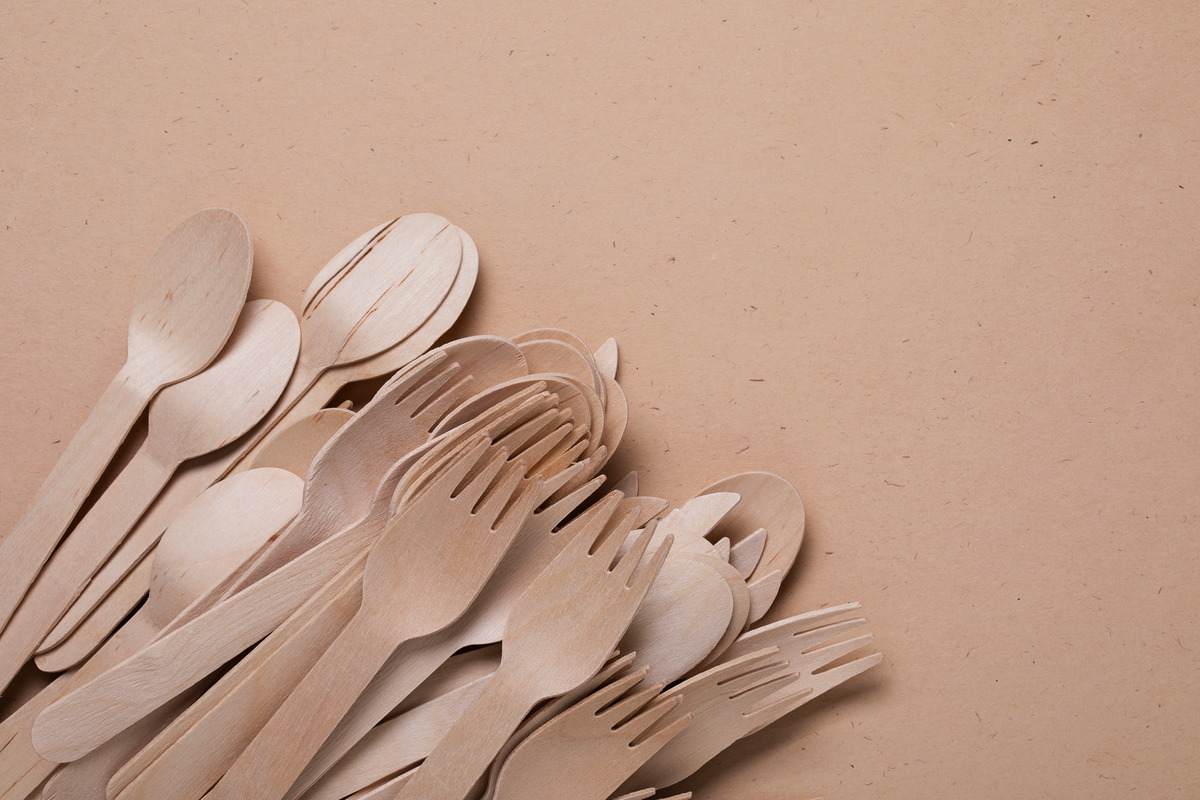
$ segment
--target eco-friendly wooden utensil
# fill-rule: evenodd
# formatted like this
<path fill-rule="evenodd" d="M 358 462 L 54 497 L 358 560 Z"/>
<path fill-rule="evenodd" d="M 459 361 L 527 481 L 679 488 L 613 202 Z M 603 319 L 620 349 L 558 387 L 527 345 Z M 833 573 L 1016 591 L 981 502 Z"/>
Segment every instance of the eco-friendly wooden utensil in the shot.
<path fill-rule="evenodd" d="M 608 338 L 595 352 L 595 360 L 597 368 L 603 375 L 615 380 L 616 376 L 618 361 L 618 350 L 616 340 L 612 338 Z"/>
<path fill-rule="evenodd" d="M 737 493 L 742 499 L 706 537 L 713 541 L 727 536 L 734 545 L 761 529 L 767 531 L 767 541 L 762 555 L 747 581 L 752 581 L 777 570 L 788 573 L 799 551 L 803 539 L 805 515 L 803 502 L 795 488 L 780 476 L 763 472 L 747 472 L 725 478 L 703 489 L 700 493 L 729 492 Z"/>
<path fill-rule="evenodd" d="M 404 702 L 406 707 L 375 727 L 315 783 L 300 795 L 306 800 L 338 800 L 416 764 L 431 751 L 449 728 L 480 692 L 499 664 L 500 654 L 498 645 L 468 651 L 451 659 Z M 451 685 L 439 679 L 447 671 L 461 673 Z M 464 656 L 473 659 L 469 670 L 456 670 Z"/>
<path fill-rule="evenodd" d="M 573 539 L 579 531 L 587 528 L 595 518 L 631 513 L 633 524 L 643 524 L 661 510 L 666 502 L 653 498 L 623 498 L 611 494 L 580 514 L 559 532 L 553 530 L 599 486 L 598 479 L 534 513 L 525 524 L 489 582 L 466 614 L 443 631 L 397 651 L 363 693 L 300 776 L 287 797 L 294 797 L 318 778 L 395 707 L 410 690 L 455 652 L 464 647 L 499 641 L 504 635 L 512 609 L 522 593 L 541 572 Z"/>
<path fill-rule="evenodd" d="M 254 470 L 216 485 L 194 501 L 164 535 L 156 551 L 151 593 L 141 608 L 77 671 L 62 676 L 0 725 L 0 796 L 24 797 L 52 772 L 58 764 L 43 758 L 33 747 L 30 731 L 37 715 L 54 701 L 103 672 L 146 644 L 156 632 L 185 610 L 189 603 L 239 564 L 265 540 L 279 531 L 299 509 L 302 481 L 283 470 Z"/>
<path fill-rule="evenodd" d="M 307 476 L 315 457 L 330 439 L 354 416 L 354 412 L 343 408 L 329 408 L 319 410 L 280 429 L 277 434 L 270 438 L 254 458 L 251 468 L 272 467 L 286 469 L 303 478 Z"/>
<path fill-rule="evenodd" d="M 280 420 L 280 424 L 287 424 L 323 408 L 346 384 L 378 378 L 400 369 L 424 353 L 457 321 L 473 290 L 478 274 L 478 251 L 472 239 L 461 228 L 455 228 L 460 236 L 462 247 L 462 257 L 459 268 L 449 292 L 431 316 L 414 331 L 400 341 L 375 355 L 355 362 L 335 365 L 325 370 L 311 387 Z M 315 290 L 310 286 L 310 294 Z"/>
<path fill-rule="evenodd" d="M 625 782 L 622 791 L 644 786 L 671 786 L 689 775 L 738 736 L 728 741 L 725 727 L 732 724 L 731 720 L 787 684 L 796 681 L 798 676 L 789 673 L 788 665 L 775 648 L 767 648 L 703 672 L 663 692 L 660 703 L 679 697 L 682 701 L 665 714 L 659 725 L 670 725 L 678 716 L 691 715 L 691 723 L 655 754 Z"/>
<path fill-rule="evenodd" d="M 520 800 L 540 796 L 571 798 L 578 800 L 605 800 L 636 770 L 692 721 L 686 714 L 654 733 L 646 733 L 662 717 L 683 700 L 677 697 L 662 703 L 653 703 L 662 689 L 662 684 L 650 685 L 631 695 L 624 696 L 645 677 L 645 671 L 638 670 L 603 687 L 544 724 L 521 742 L 504 761 L 493 793 L 488 796 L 489 800 Z"/>
<path fill-rule="evenodd" d="M 623 794 L 619 797 L 614 797 L 613 800 L 649 800 L 655 797 L 657 790 L 653 788 L 650 788 L 626 794 Z M 689 800 L 693 797 L 691 792 L 687 792 L 662 798 L 660 800 Z"/>
<path fill-rule="evenodd" d="M 224 209 L 210 209 L 194 214 L 174 229 L 156 250 L 139 277 L 130 321 L 127 359 L 62 455 L 16 527 L 0 541 L 0 565 L 4 565 L 0 586 L 0 626 L 7 622 L 147 403 L 162 387 L 195 375 L 217 356 L 234 328 L 249 286 L 252 248 L 249 234 L 239 216 Z"/>
<path fill-rule="evenodd" d="M 766 529 L 760 528 L 731 547 L 728 562 L 741 574 L 744 579 L 749 579 L 762 556 L 766 541 Z"/>
<path fill-rule="evenodd" d="M 524 591 L 508 617 L 501 666 L 471 709 L 460 719 L 397 796 L 407 798 L 461 800 L 530 708 L 538 701 L 570 690 L 598 671 L 625 630 L 670 549 L 666 544 L 642 566 L 641 561 L 651 534 L 644 531 L 627 553 L 614 564 L 617 549 L 631 530 L 628 515 L 611 526 L 604 525 L 602 516 L 578 535 Z"/>
<path fill-rule="evenodd" d="M 700 563 L 716 572 L 725 582 L 729 589 L 733 604 L 733 610 L 724 634 L 712 649 L 708 656 L 700 661 L 701 669 L 718 661 L 733 642 L 744 631 L 750 611 L 751 599 L 747 584 L 735 568 L 719 558 L 708 554 L 691 552 L 680 554 L 679 558 L 691 560 Z"/>
<path fill-rule="evenodd" d="M 585 384 L 589 384 L 603 404 L 605 400 L 605 386 L 600 377 L 592 351 L 580 338 L 571 332 L 555 328 L 541 328 L 525 332 L 513 337 L 513 341 L 522 346 L 528 343 L 540 341 L 555 341 L 568 345 L 579 354 L 583 356 L 588 363 L 592 379 L 580 378 Z M 569 371 L 563 371 L 563 374 L 574 374 Z M 547 370 L 552 373 L 560 370 Z"/>
<path fill-rule="evenodd" d="M 269 419 L 255 431 L 257 443 L 240 458 L 251 463 L 263 438 L 316 381 L 323 372 L 336 366 L 364 360 L 403 341 L 431 317 L 450 291 L 462 260 L 462 240 L 456 228 L 438 215 L 421 213 L 404 216 L 376 229 L 366 242 L 347 257 L 348 247 L 318 273 L 299 313 L 303 344 L 294 376 Z"/>
<path fill-rule="evenodd" d="M 152 550 L 143 555 L 140 562 L 114 585 L 115 576 L 137 551 L 146 547 L 143 540 L 135 541 L 131 534 L 112 555 L 42 644 L 51 647 L 36 659 L 39 667 L 45 670 L 57 671 L 71 667 L 101 644 L 103 639 L 122 621 L 146 593 L 149 585 Z M 274 467 L 288 470 L 302 479 L 307 475 L 312 460 L 324 444 L 354 414 L 345 408 L 323 410 L 280 431 L 256 459 L 255 468 Z M 136 533 L 150 535 L 152 528 L 138 527 Z M 97 598 L 110 585 L 111 591 Z M 71 631 L 64 637 L 63 630 Z"/>
<path fill-rule="evenodd" d="M 144 445 L 48 560 L 0 636 L 0 687 L 5 686 L 31 655 L 150 503 L 181 462 L 218 449 L 239 437 L 263 417 L 279 395 L 293 368 L 299 344 L 299 331 L 291 311 L 275 301 L 255 301 L 247 304 L 226 347 L 207 369 L 190 378 L 162 389 L 149 404 L 149 431 Z"/>
<path fill-rule="evenodd" d="M 733 595 L 725 579 L 706 562 L 672 556 L 666 562 L 647 594 L 620 643 L 622 652 L 636 653 L 635 668 L 647 671 L 649 683 L 670 683 L 686 674 L 709 656 L 725 636 L 735 611 Z"/>
<path fill-rule="evenodd" d="M 475 598 L 534 507 L 542 485 L 536 480 L 517 494 L 525 473 L 524 463 L 506 467 L 507 453 L 503 450 L 487 458 L 489 449 L 483 442 L 409 503 L 371 551 L 363 576 L 363 601 L 359 612 L 208 796 L 215 800 L 224 797 L 282 798 L 306 762 L 400 643 L 440 630 L 457 619 Z M 296 768 L 285 770 L 280 760 L 301 752 Z M 435 526 L 443 535 L 430 537 L 424 529 Z M 482 471 L 464 486 L 470 472 L 482 466 Z M 393 602 L 398 596 L 407 598 L 399 609 Z"/>
<path fill-rule="evenodd" d="M 40 670 L 50 673 L 63 672 L 80 664 L 96 651 L 146 595 L 153 573 L 153 552 L 144 557 L 83 619 L 75 622 L 70 633 L 52 647 L 40 651 L 35 657 L 35 663 Z"/>
<path fill-rule="evenodd" d="M 750 605 L 746 622 L 747 627 L 760 620 L 769 610 L 781 588 L 784 575 L 783 570 L 776 570 L 754 580 L 747 584 L 750 600 Z"/>
<path fill-rule="evenodd" d="M 312 611 L 306 620 L 303 608 L 249 654 L 197 703 L 192 706 L 130 764 L 131 771 L 141 771 L 136 788 L 130 785 L 131 796 L 156 797 L 162 781 L 167 781 L 179 797 L 198 797 L 221 777 L 326 649 L 358 610 L 358 596 L 347 602 L 340 601 Z M 509 451 L 509 461 L 537 460 L 561 431 L 544 435 L 554 424 L 546 413 L 524 425 L 520 422 L 538 407 L 525 402 L 494 423 L 488 434 L 503 434 L 496 443 Z M 372 515 L 385 514 L 393 489 L 403 472 L 397 468 L 397 475 L 380 485 Z M 432 450 L 411 470 L 422 471 L 422 465 L 437 462 L 438 453 Z M 219 737 L 220 748 L 210 744 Z M 379 518 L 378 525 L 385 525 L 386 518 Z"/>

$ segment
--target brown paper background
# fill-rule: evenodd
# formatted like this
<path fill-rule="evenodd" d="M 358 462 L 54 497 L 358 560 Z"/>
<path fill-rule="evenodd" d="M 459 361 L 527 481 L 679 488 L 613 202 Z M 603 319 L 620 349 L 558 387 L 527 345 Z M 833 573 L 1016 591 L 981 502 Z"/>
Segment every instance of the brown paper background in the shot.
<path fill-rule="evenodd" d="M 510 333 L 547 325 L 569 328 L 594 345 L 616 336 L 632 422 L 615 469 L 637 468 L 644 492 L 680 502 L 715 478 L 752 468 L 776 471 L 797 485 L 809 509 L 806 546 L 770 618 L 859 599 L 886 660 L 877 669 L 728 752 L 686 784 L 700 798 L 1199 797 L 1198 560 L 1200 553 L 1200 281 L 1198 277 L 1200 19 L 1192 2 L 1028 3 L 292 3 L 168 2 L 10 3 L 0 33 L 0 371 L 0 530 L 9 530 L 121 361 L 134 280 L 157 243 L 186 214 L 214 204 L 237 210 L 256 237 L 253 294 L 297 305 L 315 270 L 353 237 L 394 214 L 432 210 L 466 228 L 481 249 L 481 280 L 457 334 Z"/>

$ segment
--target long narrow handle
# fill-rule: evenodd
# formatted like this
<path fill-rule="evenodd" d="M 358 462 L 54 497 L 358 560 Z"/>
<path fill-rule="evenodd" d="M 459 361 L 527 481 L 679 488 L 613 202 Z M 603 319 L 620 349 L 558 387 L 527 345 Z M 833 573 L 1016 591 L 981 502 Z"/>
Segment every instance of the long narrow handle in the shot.
<path fill-rule="evenodd" d="M 501 666 L 476 700 L 450 730 L 402 789 L 394 797 L 398 800 L 465 800 L 492 760 L 527 713 L 541 697 L 527 698 L 528 691 L 522 691 L 521 670 L 509 670 L 502 660 Z"/>
<path fill-rule="evenodd" d="M 208 674 L 278 627 L 315 591 L 328 582 L 363 551 L 363 542 L 350 534 L 333 538 L 163 637 L 114 668 L 45 709 L 34 727 L 34 741 L 47 757 L 69 762 L 86 754 Z"/>
<path fill-rule="evenodd" d="M 143 447 L 91 509 L 60 545 L 44 566 L 0 635 L 0 689 L 6 687 L 22 666 L 33 654 L 76 597 L 82 592 L 91 576 L 96 572 L 170 477 L 176 464 L 162 464 Z"/>
<path fill-rule="evenodd" d="M 60 765 L 55 762 L 46 760 L 34 749 L 31 738 L 31 729 L 38 714 L 56 700 L 125 658 L 152 638 L 154 629 L 140 612 L 124 624 L 91 659 L 76 671 L 62 675 L 28 701 L 0 724 L 0 794 L 0 798 L 25 798 Z"/>
<path fill-rule="evenodd" d="M 111 382 L 44 482 L 32 504 L 11 532 L 0 541 L 0 626 L 7 623 L 40 570 L 68 528 L 71 522 L 158 387 L 138 379 L 138 374 L 125 365 Z"/>
<path fill-rule="evenodd" d="M 393 654 L 305 767 L 287 795 L 287 800 L 295 800 L 333 766 L 356 744 L 443 664 L 464 644 L 455 625 L 442 632 L 402 644 Z"/>
<path fill-rule="evenodd" d="M 241 800 L 246 797 L 261 800 L 281 800 L 308 761 L 391 654 L 395 640 L 387 631 L 379 631 L 373 609 L 365 608 L 353 619 L 211 792 L 206 800 Z"/>
<path fill-rule="evenodd" d="M 361 576 L 365 556 L 349 566 L 223 676 L 212 689 L 182 712 L 163 732 L 119 769 L 109 785 L 109 793 L 125 800 L 152 800 L 168 796 L 181 800 L 196 800 L 212 787 L 231 766 L 354 616 L 361 603 Z"/>

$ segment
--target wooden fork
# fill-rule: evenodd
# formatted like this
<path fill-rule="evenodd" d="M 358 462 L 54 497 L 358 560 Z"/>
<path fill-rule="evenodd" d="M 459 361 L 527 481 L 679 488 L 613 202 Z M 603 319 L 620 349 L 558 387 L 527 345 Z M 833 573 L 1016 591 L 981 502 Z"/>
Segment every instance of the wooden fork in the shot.
<path fill-rule="evenodd" d="M 646 527 L 626 554 L 614 563 L 617 550 L 631 531 L 632 512 L 610 525 L 603 514 L 596 516 L 538 576 L 521 595 L 510 613 L 504 638 L 501 666 L 478 698 L 396 796 L 405 800 L 462 800 L 530 708 L 540 700 L 567 692 L 596 673 L 603 665 L 630 622 L 669 551 L 669 540 L 643 565 L 639 565 L 653 532 L 653 525 Z"/>
<path fill-rule="evenodd" d="M 483 462 L 489 451 L 486 438 L 414 499 L 402 512 L 372 549 L 363 574 L 363 601 L 357 614 L 208 796 L 212 799 L 253 797 L 259 800 L 281 799 L 301 770 L 366 685 L 402 642 L 438 631 L 456 620 L 475 598 L 531 512 L 543 486 L 537 479 L 513 496 L 525 477 L 526 466 L 520 462 L 506 467 L 507 453 L 502 449 Z M 479 464 L 484 466 L 464 485 Z"/>
<path fill-rule="evenodd" d="M 500 770 L 494 792 L 487 800 L 522 800 L 533 797 L 556 797 L 577 800 L 605 800 L 635 771 L 691 722 L 691 715 L 683 715 L 667 726 L 652 733 L 647 732 L 662 717 L 682 702 L 681 696 L 662 703 L 653 703 L 664 686 L 657 683 L 626 696 L 646 675 L 649 670 L 639 670 L 609 683 L 544 724 L 518 745 L 505 760 Z"/>

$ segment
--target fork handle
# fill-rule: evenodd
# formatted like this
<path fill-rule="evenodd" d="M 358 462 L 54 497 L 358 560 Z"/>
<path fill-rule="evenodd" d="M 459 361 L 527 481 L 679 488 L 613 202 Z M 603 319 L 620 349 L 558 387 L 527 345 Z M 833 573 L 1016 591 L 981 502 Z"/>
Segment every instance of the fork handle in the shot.
<path fill-rule="evenodd" d="M 513 732 L 536 703 L 543 698 L 528 696 L 541 693 L 535 687 L 532 693 L 520 670 L 506 669 L 503 659 L 500 667 L 475 701 L 459 719 L 404 786 L 393 797 L 397 800 L 464 800 Z"/>
<path fill-rule="evenodd" d="M 354 617 L 208 795 L 205 800 L 232 800 L 251 797 L 257 800 L 278 800 L 283 797 L 309 761 L 391 654 L 396 643 L 395 632 L 380 630 L 369 607 L 365 606 Z"/>

